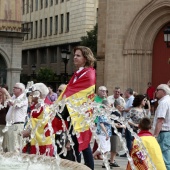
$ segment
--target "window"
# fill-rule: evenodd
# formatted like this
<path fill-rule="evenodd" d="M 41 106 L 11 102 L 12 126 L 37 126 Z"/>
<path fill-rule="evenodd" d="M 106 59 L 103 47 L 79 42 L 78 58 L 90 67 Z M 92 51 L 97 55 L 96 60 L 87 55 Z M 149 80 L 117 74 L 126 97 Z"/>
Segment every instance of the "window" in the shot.
<path fill-rule="evenodd" d="M 27 51 L 22 51 L 22 65 L 27 65 L 28 63 L 28 59 L 27 61 L 28 58 Z"/>
<path fill-rule="evenodd" d="M 66 32 L 69 32 L 69 11 L 66 15 Z"/>
<path fill-rule="evenodd" d="M 38 26 L 38 21 L 35 21 L 35 38 L 37 38 Z"/>
<path fill-rule="evenodd" d="M 35 11 L 39 10 L 38 9 L 38 0 L 35 0 Z"/>
<path fill-rule="evenodd" d="M 29 8 L 30 8 L 29 4 L 29 0 L 27 0 L 27 3 L 25 4 L 27 7 L 27 13 L 29 13 Z"/>
<path fill-rule="evenodd" d="M 25 14 L 25 0 L 22 1 L 23 6 L 22 9 L 22 13 Z"/>
<path fill-rule="evenodd" d="M 96 10 L 96 23 L 98 23 L 98 7 Z"/>
<path fill-rule="evenodd" d="M 47 18 L 45 18 L 45 24 L 44 22 L 45 26 L 45 36 L 47 36 Z"/>
<path fill-rule="evenodd" d="M 50 17 L 50 35 L 52 35 L 52 31 L 53 21 L 53 17 Z"/>
<path fill-rule="evenodd" d="M 54 47 L 50 48 L 50 63 L 56 63 L 57 61 L 57 47 Z"/>
<path fill-rule="evenodd" d="M 31 0 L 30 9 L 31 12 L 33 12 L 33 0 Z"/>
<path fill-rule="evenodd" d="M 55 32 L 57 35 L 58 31 L 58 16 L 59 15 L 55 16 Z"/>
<path fill-rule="evenodd" d="M 50 5 L 53 6 L 53 0 L 50 0 Z"/>
<path fill-rule="evenodd" d="M 61 14 L 61 28 L 60 33 L 63 33 L 63 29 L 64 21 L 64 16 L 65 15 Z"/>
<path fill-rule="evenodd" d="M 49 7 L 48 6 L 48 0 L 45 0 L 45 8 Z"/>
<path fill-rule="evenodd" d="M 37 62 L 37 51 L 35 50 L 31 50 L 30 52 L 30 56 L 31 64 L 36 64 Z"/>
<path fill-rule="evenodd" d="M 56 0 L 56 4 L 58 4 L 58 0 Z"/>
<path fill-rule="evenodd" d="M 29 23 L 25 24 L 25 27 L 27 31 L 28 29 L 28 24 Z M 28 40 L 28 32 L 26 35 L 26 40 Z"/>
<path fill-rule="evenodd" d="M 42 37 L 42 18 L 40 21 L 40 29 L 39 27 L 40 33 L 40 37 Z"/>
<path fill-rule="evenodd" d="M 40 9 L 44 8 L 43 7 L 43 0 L 41 0 L 40 5 Z"/>
<path fill-rule="evenodd" d="M 33 37 L 33 22 L 31 22 L 30 25 L 30 39 L 34 38 Z"/>
<path fill-rule="evenodd" d="M 41 55 L 39 56 L 41 56 L 40 60 L 41 64 L 46 64 L 47 52 L 47 50 L 45 49 L 41 49 Z"/>
<path fill-rule="evenodd" d="M 63 0 L 60 1 L 61 3 L 65 1 Z"/>

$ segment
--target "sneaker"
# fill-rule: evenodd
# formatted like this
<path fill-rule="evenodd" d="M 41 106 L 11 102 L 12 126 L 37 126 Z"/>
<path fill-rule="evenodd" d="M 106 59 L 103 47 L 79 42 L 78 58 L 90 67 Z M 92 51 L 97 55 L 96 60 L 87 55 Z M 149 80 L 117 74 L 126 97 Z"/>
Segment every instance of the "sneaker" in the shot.
<path fill-rule="evenodd" d="M 114 163 L 110 163 L 110 167 L 120 167 L 115 160 Z"/>
<path fill-rule="evenodd" d="M 119 156 L 122 157 L 127 157 L 126 153 L 122 155 Z"/>

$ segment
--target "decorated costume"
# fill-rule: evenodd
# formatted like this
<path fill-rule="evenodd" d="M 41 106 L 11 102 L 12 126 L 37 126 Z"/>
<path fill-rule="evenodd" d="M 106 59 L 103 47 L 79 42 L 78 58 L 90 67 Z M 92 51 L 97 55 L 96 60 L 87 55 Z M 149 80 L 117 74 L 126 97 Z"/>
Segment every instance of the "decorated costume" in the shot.
<path fill-rule="evenodd" d="M 161 150 L 159 145 L 156 139 L 152 135 L 149 131 L 140 131 L 138 134 L 138 135 L 141 139 L 146 149 L 149 154 L 151 159 L 157 170 L 166 170 L 166 168 L 163 159 Z M 138 145 L 137 141 L 135 140 L 134 140 L 132 149 L 131 154 L 131 156 L 133 160 L 135 167 L 136 170 L 149 170 L 153 169 L 153 166 L 151 164 L 149 157 L 144 155 L 142 151 L 141 152 L 142 147 Z M 131 170 L 130 163 L 128 163 L 127 168 L 127 170 Z"/>
<path fill-rule="evenodd" d="M 52 103 L 46 98 L 44 102 L 46 104 L 43 106 L 41 106 L 37 108 L 35 104 L 31 106 L 31 111 L 30 120 L 27 125 L 27 127 L 31 126 L 30 127 L 33 132 L 34 137 L 31 137 L 31 141 L 23 148 L 23 153 L 38 154 L 42 155 L 43 154 L 50 156 L 53 156 L 54 152 L 54 146 L 52 145 L 52 141 L 54 138 L 53 132 L 50 132 L 48 128 L 48 122 L 51 122 L 50 117 L 51 119 L 50 114 L 48 116 L 49 110 L 49 105 Z M 37 149 L 36 147 L 37 145 Z"/>

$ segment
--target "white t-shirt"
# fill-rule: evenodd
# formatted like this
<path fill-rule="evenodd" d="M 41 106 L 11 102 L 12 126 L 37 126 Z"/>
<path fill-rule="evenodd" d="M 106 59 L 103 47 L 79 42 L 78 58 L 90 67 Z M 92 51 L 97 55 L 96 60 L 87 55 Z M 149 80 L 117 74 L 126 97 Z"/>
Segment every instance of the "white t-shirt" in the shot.
<path fill-rule="evenodd" d="M 114 107 L 114 103 L 116 99 L 117 100 L 119 101 L 121 106 L 124 107 L 125 107 L 125 103 L 126 105 L 124 98 L 123 99 L 120 95 L 119 97 L 115 99 L 113 95 L 109 96 L 108 96 L 107 100 L 109 104 L 110 105 L 111 105 L 113 109 L 117 109 Z"/>
<path fill-rule="evenodd" d="M 156 123 L 158 118 L 164 118 L 164 123 L 162 125 L 162 129 L 160 130 L 165 131 L 170 131 L 170 96 L 168 95 L 165 96 L 158 101 L 158 106 L 155 112 L 155 115 L 153 124 L 153 128 L 155 129 Z"/>

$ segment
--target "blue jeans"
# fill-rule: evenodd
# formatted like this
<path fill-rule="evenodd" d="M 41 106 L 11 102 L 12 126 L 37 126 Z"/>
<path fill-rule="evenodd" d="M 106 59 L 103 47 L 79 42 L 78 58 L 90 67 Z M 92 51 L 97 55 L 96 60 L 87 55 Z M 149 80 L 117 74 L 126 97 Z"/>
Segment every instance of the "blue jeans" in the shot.
<path fill-rule="evenodd" d="M 161 149 L 163 156 L 163 157 L 167 170 L 170 170 L 170 132 L 160 132 L 160 133 L 157 139 Z"/>
<path fill-rule="evenodd" d="M 125 134 L 126 144 L 129 151 L 129 154 L 132 148 L 132 138 L 131 133 L 126 127 L 125 132 Z"/>

